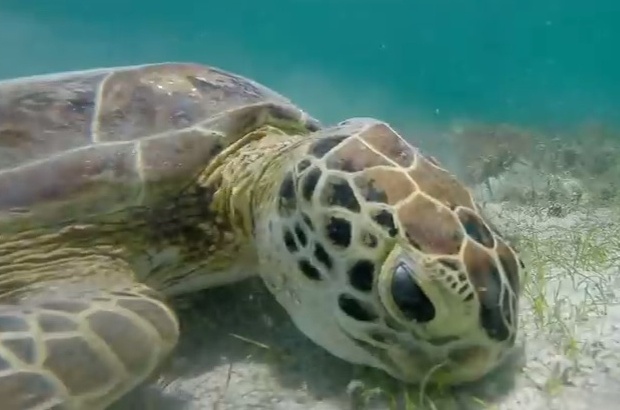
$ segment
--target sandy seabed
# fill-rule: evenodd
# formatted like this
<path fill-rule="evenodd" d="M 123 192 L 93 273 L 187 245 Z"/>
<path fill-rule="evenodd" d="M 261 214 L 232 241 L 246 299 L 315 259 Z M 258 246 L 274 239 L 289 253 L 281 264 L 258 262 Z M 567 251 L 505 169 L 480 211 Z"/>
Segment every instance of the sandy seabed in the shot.
<path fill-rule="evenodd" d="M 485 205 L 487 216 L 509 237 L 515 237 L 529 269 L 522 297 L 520 342 L 513 355 L 502 368 L 474 385 L 439 391 L 404 386 L 377 371 L 350 365 L 330 355 L 304 337 L 295 327 L 257 279 L 231 286 L 205 291 L 179 302 L 184 333 L 181 344 L 159 379 L 133 393 L 114 406 L 114 410 L 128 409 L 163 410 L 234 409 L 317 410 L 370 409 L 454 409 L 543 410 L 620 409 L 620 218 L 620 212 L 576 206 L 562 210 L 562 216 L 550 216 L 549 208 L 525 207 L 505 203 Z"/>

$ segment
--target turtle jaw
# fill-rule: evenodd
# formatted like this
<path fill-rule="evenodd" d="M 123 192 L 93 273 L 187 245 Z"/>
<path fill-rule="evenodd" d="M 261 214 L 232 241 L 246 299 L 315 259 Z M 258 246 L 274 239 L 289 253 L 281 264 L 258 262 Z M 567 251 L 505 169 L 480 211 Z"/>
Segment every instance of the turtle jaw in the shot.
<path fill-rule="evenodd" d="M 501 350 L 491 347 L 465 347 L 458 349 L 443 349 L 433 348 L 427 350 L 420 347 L 413 350 L 394 345 L 386 349 L 386 355 L 389 359 L 389 365 L 382 368 L 397 379 L 413 384 L 428 383 L 446 386 L 456 386 L 477 381 L 483 378 L 502 364 L 504 357 Z"/>

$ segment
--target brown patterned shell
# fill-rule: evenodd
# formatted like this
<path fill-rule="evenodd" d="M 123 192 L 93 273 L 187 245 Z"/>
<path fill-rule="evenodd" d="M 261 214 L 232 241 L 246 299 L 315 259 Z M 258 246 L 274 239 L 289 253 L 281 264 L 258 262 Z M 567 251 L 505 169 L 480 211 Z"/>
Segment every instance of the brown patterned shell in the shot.
<path fill-rule="evenodd" d="M 138 66 L 100 69 L 24 78 L 0 82 L 0 221 L 19 215 L 55 213 L 51 210 L 82 213 L 103 212 L 143 203 L 161 194 L 161 187 L 168 186 L 177 188 L 206 166 L 224 148 L 253 129 L 267 123 L 311 130 L 318 128 L 318 124 L 293 105 L 288 99 L 253 81 L 221 70 L 196 64 L 163 63 Z"/>

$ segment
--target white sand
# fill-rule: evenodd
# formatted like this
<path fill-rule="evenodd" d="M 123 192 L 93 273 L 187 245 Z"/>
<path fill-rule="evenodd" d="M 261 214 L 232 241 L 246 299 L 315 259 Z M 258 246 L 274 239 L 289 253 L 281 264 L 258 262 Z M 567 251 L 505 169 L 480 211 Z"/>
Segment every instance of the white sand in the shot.
<path fill-rule="evenodd" d="M 521 349 L 517 349 L 512 360 L 491 376 L 475 385 L 438 393 L 405 387 L 378 372 L 352 366 L 333 357 L 311 343 L 295 328 L 257 280 L 201 293 L 191 298 L 182 314 L 185 333 L 180 347 L 161 380 L 135 393 L 113 408 L 117 409 L 319 409 L 323 410 L 362 409 L 527 409 L 600 410 L 620 408 L 620 233 L 620 215 L 604 209 L 587 212 L 577 207 L 562 218 L 546 216 L 548 210 L 493 204 L 486 207 L 490 217 L 508 235 L 519 234 L 530 276 L 523 296 L 521 319 Z"/>

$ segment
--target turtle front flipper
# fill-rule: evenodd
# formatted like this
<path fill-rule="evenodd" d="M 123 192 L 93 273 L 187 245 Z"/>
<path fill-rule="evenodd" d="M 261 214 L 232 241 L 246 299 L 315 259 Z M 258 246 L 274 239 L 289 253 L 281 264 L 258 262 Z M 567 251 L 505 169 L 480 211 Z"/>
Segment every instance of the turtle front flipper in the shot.
<path fill-rule="evenodd" d="M 177 318 L 170 308 L 162 302 L 156 292 L 145 286 L 125 281 L 124 285 L 104 290 L 99 283 L 68 283 L 55 283 L 16 304 L 0 305 L 0 407 L 4 410 L 79 409 L 104 409 L 146 379 L 162 361 L 176 344 L 179 334 Z"/>

